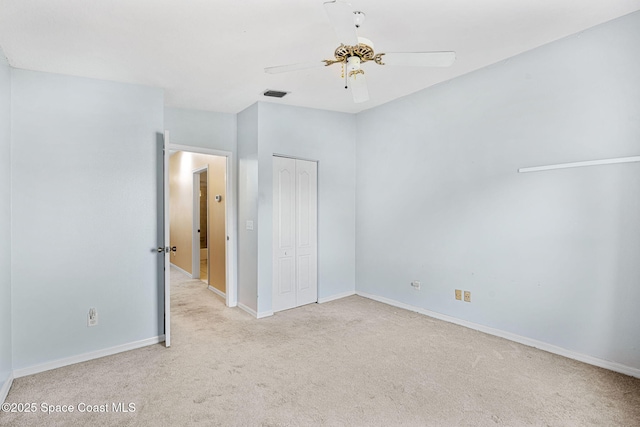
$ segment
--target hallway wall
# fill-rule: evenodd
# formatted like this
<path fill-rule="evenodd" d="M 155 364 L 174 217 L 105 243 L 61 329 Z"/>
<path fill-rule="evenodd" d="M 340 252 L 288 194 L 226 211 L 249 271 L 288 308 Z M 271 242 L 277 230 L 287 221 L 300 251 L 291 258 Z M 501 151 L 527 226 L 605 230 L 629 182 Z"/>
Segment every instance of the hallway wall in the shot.
<path fill-rule="evenodd" d="M 259 104 L 255 103 L 238 114 L 238 141 L 237 145 L 238 151 L 238 298 L 239 305 L 250 311 L 257 312 L 257 295 L 258 279 L 257 275 L 258 255 L 257 219 L 258 215 L 258 121 L 259 113 L 258 108 Z M 246 221 L 252 221 L 253 229 L 248 229 Z"/>
<path fill-rule="evenodd" d="M 170 132 L 171 143 L 225 151 L 236 153 L 237 115 L 235 114 L 168 107 L 164 108 L 164 128 Z"/>

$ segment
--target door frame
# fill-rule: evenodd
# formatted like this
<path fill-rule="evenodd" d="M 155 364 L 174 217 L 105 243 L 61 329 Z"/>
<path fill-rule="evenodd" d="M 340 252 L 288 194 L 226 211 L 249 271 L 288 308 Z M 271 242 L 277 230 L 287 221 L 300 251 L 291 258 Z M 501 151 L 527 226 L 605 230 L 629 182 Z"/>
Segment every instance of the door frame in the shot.
<path fill-rule="evenodd" d="M 225 302 L 228 307 L 234 307 L 238 305 L 238 286 L 237 273 L 238 269 L 237 250 L 237 237 L 238 233 L 237 224 L 236 192 L 235 177 L 235 164 L 233 152 L 226 151 L 179 144 L 169 143 L 168 148 L 172 151 L 179 151 L 224 157 L 226 157 L 226 186 L 225 223 L 225 229 L 227 238 L 226 243 L 226 258 L 225 262 L 226 276 L 226 289 Z M 166 173 L 168 177 L 168 169 Z"/>
<path fill-rule="evenodd" d="M 206 171 L 208 175 L 208 165 L 193 170 L 193 210 L 192 233 L 192 278 L 196 279 L 200 279 L 200 236 L 199 232 L 200 226 L 200 175 Z M 207 231 L 209 226 L 208 221 L 208 205 L 207 208 Z M 207 258 L 207 266 L 209 271 L 209 258 Z M 208 244 L 207 246 L 207 253 L 209 253 Z"/>

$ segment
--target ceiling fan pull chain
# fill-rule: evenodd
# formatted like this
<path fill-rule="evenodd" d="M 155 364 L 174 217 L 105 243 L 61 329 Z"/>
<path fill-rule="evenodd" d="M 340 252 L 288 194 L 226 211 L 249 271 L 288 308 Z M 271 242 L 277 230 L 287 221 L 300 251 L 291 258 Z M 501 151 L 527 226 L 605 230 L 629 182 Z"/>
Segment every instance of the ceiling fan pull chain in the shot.
<path fill-rule="evenodd" d="M 348 73 L 345 72 L 345 64 L 343 61 L 342 66 L 342 77 L 344 78 L 345 82 L 345 89 L 348 89 Z"/>

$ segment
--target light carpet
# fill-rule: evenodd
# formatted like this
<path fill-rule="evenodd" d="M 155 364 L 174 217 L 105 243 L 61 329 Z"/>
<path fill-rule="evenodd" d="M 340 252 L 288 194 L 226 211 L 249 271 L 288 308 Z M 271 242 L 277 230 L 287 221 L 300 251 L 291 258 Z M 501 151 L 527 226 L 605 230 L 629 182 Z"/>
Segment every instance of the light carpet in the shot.
<path fill-rule="evenodd" d="M 322 304 L 312 304 L 259 320 L 236 308 L 229 308 L 200 281 L 188 279 L 180 272 L 172 271 L 172 347 L 168 349 L 159 344 L 14 380 L 7 402 L 13 402 L 75 406 L 75 413 L 0 413 L 0 426 L 188 426 L 317 426 L 640 426 L 640 379 L 629 377 L 455 325 L 356 296 Z M 76 412 L 79 404 L 108 405 L 109 413 Z M 135 405 L 135 412 L 113 412 L 113 402 Z"/>

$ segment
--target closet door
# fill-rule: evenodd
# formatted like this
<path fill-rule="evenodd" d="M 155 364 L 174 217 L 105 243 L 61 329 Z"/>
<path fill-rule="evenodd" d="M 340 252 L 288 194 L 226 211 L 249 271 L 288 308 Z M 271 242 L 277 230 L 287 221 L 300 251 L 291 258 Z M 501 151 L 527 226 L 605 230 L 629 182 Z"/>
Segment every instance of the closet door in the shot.
<path fill-rule="evenodd" d="M 296 232 L 295 221 L 296 185 L 296 161 L 292 159 L 279 157 L 273 157 L 273 258 L 273 279 L 272 308 L 274 312 L 296 307 L 296 240 L 295 236 Z"/>
<path fill-rule="evenodd" d="M 297 293 L 297 306 L 317 302 L 317 163 L 308 161 L 296 160 L 296 271 Z"/>
<path fill-rule="evenodd" d="M 317 301 L 317 164 L 313 162 L 273 156 L 273 279 L 272 308 L 274 312 L 291 308 Z"/>

